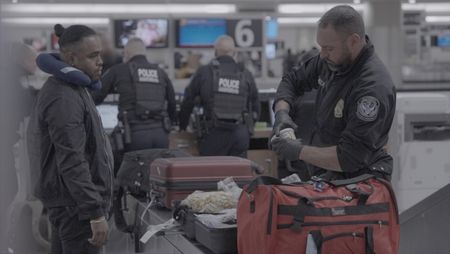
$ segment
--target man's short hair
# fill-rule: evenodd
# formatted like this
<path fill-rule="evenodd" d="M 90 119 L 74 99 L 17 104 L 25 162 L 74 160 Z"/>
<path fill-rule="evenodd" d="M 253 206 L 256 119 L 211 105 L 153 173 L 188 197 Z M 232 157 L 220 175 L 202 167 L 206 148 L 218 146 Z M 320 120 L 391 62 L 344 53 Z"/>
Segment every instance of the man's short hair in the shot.
<path fill-rule="evenodd" d="M 347 35 L 350 35 L 354 33 L 358 34 L 363 39 L 365 35 L 365 31 L 364 22 L 362 16 L 355 9 L 350 6 L 346 5 L 338 5 L 327 11 L 320 19 L 318 23 L 320 28 L 324 28 L 330 25 L 339 33 Z"/>

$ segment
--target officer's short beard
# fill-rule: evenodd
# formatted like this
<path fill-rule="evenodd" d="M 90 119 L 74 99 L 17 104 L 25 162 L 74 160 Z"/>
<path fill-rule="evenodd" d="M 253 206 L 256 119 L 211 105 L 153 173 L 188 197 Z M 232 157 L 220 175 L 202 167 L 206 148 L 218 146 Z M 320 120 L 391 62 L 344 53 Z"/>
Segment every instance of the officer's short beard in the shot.
<path fill-rule="evenodd" d="M 346 46 L 342 59 L 339 64 L 334 63 L 329 61 L 327 61 L 327 64 L 330 70 L 334 72 L 343 72 L 349 68 L 352 63 L 352 60 L 350 51 Z"/>

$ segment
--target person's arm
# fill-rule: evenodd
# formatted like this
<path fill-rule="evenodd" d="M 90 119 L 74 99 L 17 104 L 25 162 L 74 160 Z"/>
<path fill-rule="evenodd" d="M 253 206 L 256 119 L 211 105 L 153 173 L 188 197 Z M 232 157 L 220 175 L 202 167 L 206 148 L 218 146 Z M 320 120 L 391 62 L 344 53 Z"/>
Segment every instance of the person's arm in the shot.
<path fill-rule="evenodd" d="M 388 140 L 388 136 L 395 112 L 395 91 L 390 91 L 385 87 L 381 85 L 372 84 L 365 87 L 373 86 L 377 89 L 360 89 L 353 94 L 348 112 L 349 112 L 345 130 L 343 131 L 337 147 L 337 156 L 344 172 L 354 172 L 360 169 L 369 167 L 376 152 L 380 152 L 386 144 Z"/>
<path fill-rule="evenodd" d="M 259 95 L 257 87 L 254 79 L 251 73 L 249 72 L 248 72 L 250 92 L 250 97 L 251 109 L 250 109 L 253 114 L 254 119 L 256 122 L 260 115 L 260 107 L 261 107 L 259 99 Z"/>
<path fill-rule="evenodd" d="M 184 96 L 180 109 L 179 119 L 180 123 L 180 130 L 186 130 L 187 127 L 189 123 L 190 115 L 194 106 L 195 100 L 196 97 L 200 95 L 200 90 L 202 83 L 202 74 L 201 72 L 202 68 L 200 68 L 194 75 L 191 81 L 187 87 L 186 88 L 184 94 Z"/>
<path fill-rule="evenodd" d="M 102 103 L 108 94 L 113 93 L 113 89 L 115 85 L 116 80 L 116 76 L 115 72 L 116 68 L 112 67 L 105 72 L 101 78 L 102 86 L 100 91 L 97 91 L 91 92 L 91 94 L 95 104 L 98 105 Z"/>
<path fill-rule="evenodd" d="M 166 83 L 166 99 L 168 103 L 167 106 L 167 111 L 170 119 L 172 123 L 176 122 L 176 105 L 175 94 L 173 85 L 171 81 L 165 72 L 163 71 L 164 78 Z"/>
<path fill-rule="evenodd" d="M 329 170 L 334 171 L 342 172 L 342 170 L 338 158 L 336 150 L 336 146 L 326 147 L 322 147 L 304 146 L 300 152 L 299 159 L 318 167 Z"/>
<path fill-rule="evenodd" d="M 317 88 L 318 86 L 318 79 L 320 68 L 321 62 L 318 55 L 317 57 L 309 59 L 306 63 L 296 67 L 291 71 L 284 75 L 277 89 L 273 108 L 275 113 L 280 110 L 285 110 L 289 111 L 293 107 L 294 103 L 297 98 L 305 93 Z"/>
<path fill-rule="evenodd" d="M 281 138 L 275 138 L 271 145 L 279 156 L 283 157 L 289 160 L 295 160 L 299 159 L 314 165 L 331 171 L 348 172 L 354 172 L 361 169 L 370 166 L 370 161 L 373 157 L 374 153 L 383 148 L 387 141 L 387 137 L 395 110 L 395 95 L 382 90 L 377 93 L 373 93 L 373 91 L 359 91 L 353 95 L 348 110 L 348 119 L 340 140 L 336 146 L 324 147 L 304 146 L 300 140 L 289 140 Z"/>
<path fill-rule="evenodd" d="M 274 120 L 272 135 L 278 136 L 281 130 L 287 128 L 292 128 L 296 130 L 297 126 L 289 115 L 290 109 L 293 108 L 294 103 L 298 97 L 311 90 L 318 87 L 319 65 L 319 57 L 311 59 L 304 64 L 295 68 L 290 72 L 284 75 L 278 87 L 273 107 L 275 115 L 275 122 Z"/>
<path fill-rule="evenodd" d="M 65 93 L 57 94 L 47 105 L 43 113 L 44 119 L 48 126 L 50 138 L 55 150 L 55 155 L 58 172 L 62 179 L 70 194 L 77 204 L 77 207 L 84 213 L 88 214 L 91 220 L 98 219 L 105 215 L 103 209 L 104 202 L 95 185 L 93 184 L 88 162 L 85 157 L 86 133 L 84 122 L 84 105 L 81 99 L 76 93 L 64 91 Z"/>

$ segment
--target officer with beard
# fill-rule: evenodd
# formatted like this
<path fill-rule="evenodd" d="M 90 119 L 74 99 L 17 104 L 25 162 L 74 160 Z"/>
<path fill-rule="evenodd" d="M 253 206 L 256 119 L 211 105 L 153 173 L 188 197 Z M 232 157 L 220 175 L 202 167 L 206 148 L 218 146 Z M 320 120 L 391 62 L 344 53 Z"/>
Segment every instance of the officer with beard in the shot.
<path fill-rule="evenodd" d="M 374 47 L 365 33 L 363 20 L 360 14 L 350 6 L 340 5 L 329 10 L 321 18 L 318 24 L 317 41 L 321 48 L 320 54 L 307 60 L 297 68 L 285 75 L 280 82 L 274 103 L 275 119 L 273 130 L 272 149 L 283 159 L 291 161 L 301 160 L 309 164 L 311 175 L 320 175 L 331 179 L 348 178 L 367 173 L 390 179 L 393 166 L 393 159 L 385 149 L 388 139 L 388 135 L 393 119 L 395 111 L 395 88 L 389 72 L 374 51 Z M 280 130 L 287 128 L 297 128 L 289 113 L 298 97 L 315 89 L 317 90 L 315 105 L 314 128 L 311 140 L 300 140 L 286 139 L 279 137 Z"/>

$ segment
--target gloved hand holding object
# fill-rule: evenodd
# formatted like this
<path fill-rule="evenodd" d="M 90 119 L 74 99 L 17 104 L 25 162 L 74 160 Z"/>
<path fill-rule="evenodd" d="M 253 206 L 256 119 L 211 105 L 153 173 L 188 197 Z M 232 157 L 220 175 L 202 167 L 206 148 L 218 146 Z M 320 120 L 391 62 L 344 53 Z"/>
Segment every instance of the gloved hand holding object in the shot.
<path fill-rule="evenodd" d="M 292 161 L 299 160 L 299 156 L 302 149 L 303 149 L 303 145 L 301 140 L 299 139 L 288 139 L 280 137 L 275 136 L 272 140 L 271 145 L 272 143 L 272 150 L 275 151 L 280 158 L 290 161 Z"/>
<path fill-rule="evenodd" d="M 273 133 L 272 135 L 278 136 L 280 135 L 280 131 L 286 128 L 291 128 L 295 130 L 299 127 L 294 123 L 292 119 L 289 115 L 289 111 L 285 109 L 281 109 L 283 110 L 279 110 L 275 113 L 275 117 L 273 129 Z"/>

